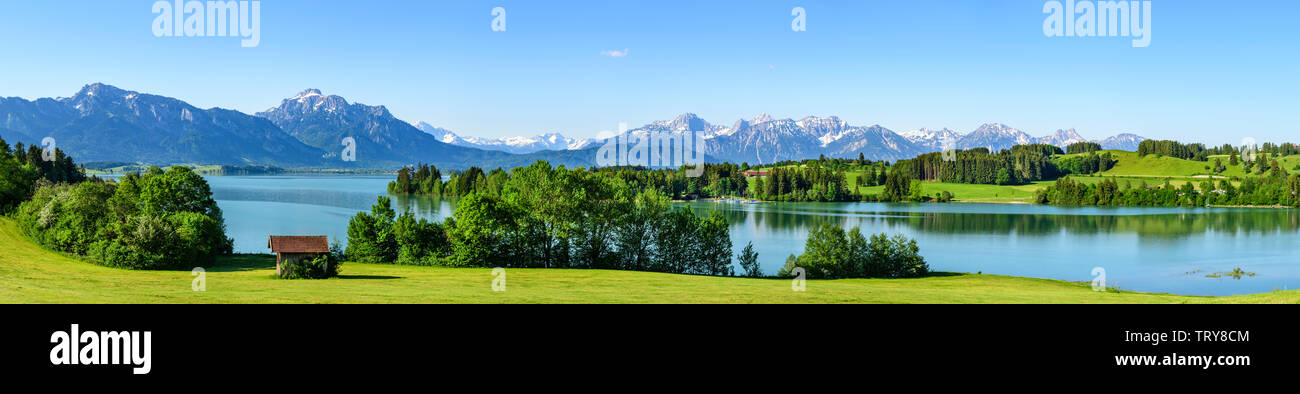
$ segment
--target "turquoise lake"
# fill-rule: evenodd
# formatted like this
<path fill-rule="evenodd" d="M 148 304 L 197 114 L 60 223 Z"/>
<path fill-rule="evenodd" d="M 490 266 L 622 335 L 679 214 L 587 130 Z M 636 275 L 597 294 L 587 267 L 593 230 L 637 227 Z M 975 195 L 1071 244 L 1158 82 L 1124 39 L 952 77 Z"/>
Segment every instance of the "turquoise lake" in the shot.
<path fill-rule="evenodd" d="M 1091 282 L 1095 266 L 1104 268 L 1107 284 L 1127 290 L 1195 295 L 1229 295 L 1267 292 L 1300 285 L 1300 210 L 1212 208 L 1072 208 L 1003 204 L 958 204 L 788 203 L 738 204 L 698 202 L 678 204 L 703 212 L 719 210 L 730 219 L 733 247 L 736 252 L 752 241 L 766 274 L 774 274 L 790 253 L 801 253 L 810 228 L 825 221 L 847 227 L 860 226 L 864 233 L 900 233 L 916 239 L 933 270 L 1007 275 Z M 222 210 L 237 253 L 267 253 L 267 235 L 322 235 L 345 243 L 347 223 L 356 212 L 368 210 L 393 176 L 329 175 L 288 175 L 284 176 L 212 176 L 207 179 Z M 393 196 L 394 208 L 436 220 L 452 215 L 451 200 L 427 197 Z M 1231 271 L 1237 267 L 1255 276 L 1210 278 L 1206 275 Z"/>

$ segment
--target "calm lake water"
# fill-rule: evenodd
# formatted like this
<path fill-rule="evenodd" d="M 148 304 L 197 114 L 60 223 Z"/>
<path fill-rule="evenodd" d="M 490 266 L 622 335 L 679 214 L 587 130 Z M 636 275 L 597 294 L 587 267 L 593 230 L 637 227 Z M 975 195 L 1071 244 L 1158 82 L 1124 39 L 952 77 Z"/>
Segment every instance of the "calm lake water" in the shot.
<path fill-rule="evenodd" d="M 774 274 L 790 253 L 801 253 L 810 228 L 825 221 L 847 227 L 860 226 L 864 233 L 900 233 L 917 239 L 923 254 L 934 270 L 1008 275 L 1091 282 L 1093 267 L 1104 267 L 1108 285 L 1128 290 L 1196 295 L 1225 295 L 1257 293 L 1300 286 L 1300 211 L 1259 209 L 1103 208 L 1063 208 L 1026 205 L 984 204 L 767 203 L 759 204 L 696 203 L 683 204 L 703 213 L 718 209 L 729 218 L 735 252 L 752 240 L 765 273 Z M 323 175 L 206 177 L 222 210 L 237 252 L 267 253 L 267 235 L 325 235 L 345 243 L 348 219 L 357 212 L 368 210 L 377 196 L 383 194 L 392 176 Z M 409 210 L 433 221 L 452 215 L 452 201 L 428 197 L 392 196 L 397 211 Z M 1239 268 L 1256 276 L 1209 278 L 1205 276 Z"/>

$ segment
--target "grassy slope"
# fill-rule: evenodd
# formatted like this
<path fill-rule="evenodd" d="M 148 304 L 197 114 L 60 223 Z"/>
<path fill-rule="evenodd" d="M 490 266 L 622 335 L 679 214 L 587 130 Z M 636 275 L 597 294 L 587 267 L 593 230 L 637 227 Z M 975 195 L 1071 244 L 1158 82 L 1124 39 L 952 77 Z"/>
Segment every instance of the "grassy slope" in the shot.
<path fill-rule="evenodd" d="M 948 191 L 956 196 L 955 202 L 1004 203 L 1027 203 L 1031 201 L 1035 191 L 1052 183 L 1050 182 L 1036 182 L 1028 185 L 1006 186 L 932 182 L 926 182 L 923 190 L 924 194 L 931 196 L 944 191 Z M 848 171 L 846 175 L 846 183 L 850 190 L 855 190 L 856 180 L 860 175 L 860 171 Z M 884 190 L 883 185 L 873 187 L 862 187 L 859 192 L 867 194 L 881 194 Z M 757 178 L 747 178 L 751 190 Z M 800 166 L 786 166 L 782 168 L 804 167 Z M 760 169 L 766 171 L 772 169 L 768 167 Z"/>
<path fill-rule="evenodd" d="M 623 271 L 510 269 L 507 273 L 508 292 L 491 292 L 489 269 L 458 269 L 346 263 L 342 278 L 313 281 L 292 281 L 273 279 L 273 259 L 265 256 L 238 256 L 222 259 L 219 266 L 207 268 L 205 292 L 192 292 L 190 271 L 132 271 L 100 267 L 37 247 L 19 234 L 12 220 L 0 217 L 0 302 L 9 303 L 1234 303 L 1249 302 L 1268 303 L 1300 303 L 1300 291 L 1217 298 L 1119 292 L 1092 292 L 1087 284 L 1001 276 L 958 274 L 906 280 L 855 280 L 808 281 L 806 293 L 792 292 L 789 280 L 704 277 Z"/>
<path fill-rule="evenodd" d="M 1108 151 L 1118 159 L 1116 165 L 1111 169 L 1100 174 L 1106 176 L 1133 176 L 1156 177 L 1189 177 L 1201 175 L 1206 176 L 1213 175 L 1226 177 L 1239 176 L 1245 176 L 1241 166 L 1231 166 L 1224 160 L 1227 170 L 1220 174 L 1214 174 L 1212 170 L 1204 167 L 1213 166 L 1213 159 L 1207 162 L 1200 162 L 1175 158 L 1167 156 L 1149 155 L 1140 158 L 1136 152 L 1118 151 Z"/>
<path fill-rule="evenodd" d="M 1104 179 L 1113 178 L 1122 184 L 1127 180 L 1135 187 L 1145 182 L 1150 186 L 1161 186 L 1167 180 L 1177 188 L 1188 182 L 1199 188 L 1200 183 L 1210 176 L 1221 177 L 1238 177 L 1257 176 L 1257 174 L 1245 174 L 1241 166 L 1228 165 L 1228 156 L 1212 156 L 1208 162 L 1200 162 L 1164 156 L 1149 155 L 1141 158 L 1134 152 L 1113 150 L 1108 151 L 1119 160 L 1112 169 L 1093 176 L 1072 176 L 1075 180 L 1089 184 L 1095 184 Z M 957 202 L 1010 202 L 1027 203 L 1031 201 L 1035 191 L 1053 183 L 1054 180 L 1014 186 L 977 185 L 930 182 L 925 183 L 924 193 L 931 196 L 938 192 L 948 191 L 954 194 Z M 1279 165 L 1290 172 L 1296 172 L 1295 167 L 1300 164 L 1300 156 L 1287 156 L 1279 159 Z M 1215 174 L 1204 167 L 1213 165 L 1213 160 L 1217 157 L 1222 158 L 1227 170 L 1220 174 Z M 883 193 L 883 187 L 862 188 L 863 193 Z M 1064 155 L 1060 157 L 1079 156 L 1077 155 Z M 851 174 L 850 178 L 857 177 Z"/>
<path fill-rule="evenodd" d="M 1036 182 L 1026 185 L 1005 186 L 932 182 L 924 182 L 922 192 L 928 196 L 932 196 L 943 191 L 947 191 L 953 194 L 956 202 L 999 203 L 1027 203 L 1031 201 L 1035 191 L 1048 185 L 1053 182 Z M 862 187 L 862 193 L 875 194 L 880 194 L 884 192 L 884 186 Z"/>

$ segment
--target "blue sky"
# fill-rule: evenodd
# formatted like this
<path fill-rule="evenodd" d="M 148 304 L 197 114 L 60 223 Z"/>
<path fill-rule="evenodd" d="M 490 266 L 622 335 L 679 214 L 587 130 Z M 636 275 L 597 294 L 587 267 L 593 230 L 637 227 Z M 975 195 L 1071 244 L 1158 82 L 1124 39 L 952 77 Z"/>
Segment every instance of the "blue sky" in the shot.
<path fill-rule="evenodd" d="M 626 122 L 633 127 L 689 111 L 722 125 L 765 112 L 777 117 L 838 116 L 856 125 L 880 124 L 896 131 L 927 127 L 969 132 L 984 122 L 1001 122 L 1040 136 L 1071 126 L 1090 139 L 1122 132 L 1219 144 L 1251 137 L 1261 141 L 1299 140 L 1300 29 L 1294 21 L 1300 1 L 1153 0 L 1151 46 L 1135 49 L 1125 37 L 1045 37 L 1043 0 L 781 1 L 262 1 L 260 46 L 245 49 L 232 37 L 154 37 L 152 0 L 74 1 L 4 1 L 0 2 L 1 95 L 29 98 L 69 96 L 89 82 L 104 82 L 128 89 L 180 98 L 198 106 L 232 108 L 253 114 L 309 87 L 371 105 L 383 104 L 404 121 L 426 121 L 466 135 L 493 137 L 557 132 L 584 138 Z M 506 8 L 506 32 L 493 32 L 491 9 Z M 805 8 L 807 31 L 791 31 L 793 7 Z M 614 58 L 601 52 L 626 50 L 628 55 Z"/>

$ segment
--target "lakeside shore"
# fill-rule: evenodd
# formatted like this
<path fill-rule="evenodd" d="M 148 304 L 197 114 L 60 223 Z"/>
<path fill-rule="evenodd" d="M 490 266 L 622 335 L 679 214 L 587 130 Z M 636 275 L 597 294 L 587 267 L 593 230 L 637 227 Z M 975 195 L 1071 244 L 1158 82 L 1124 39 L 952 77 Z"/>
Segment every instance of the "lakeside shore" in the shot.
<path fill-rule="evenodd" d="M 0 303 L 492 303 L 1056 303 L 1060 304 L 1179 303 L 1300 303 L 1300 290 L 1218 297 L 1144 293 L 1121 290 L 1093 291 L 1087 283 L 983 274 L 939 273 L 916 279 L 864 279 L 808 280 L 806 292 L 792 292 L 790 279 L 695 276 L 645 272 L 574 269 L 509 269 L 509 291 L 493 292 L 491 268 L 456 268 L 344 263 L 341 278 L 322 280 L 275 280 L 275 259 L 267 255 L 233 255 L 219 258 L 216 265 L 206 268 L 206 291 L 192 291 L 191 284 L 194 278 L 189 270 L 136 271 L 99 266 L 44 249 L 22 236 L 11 219 L 0 217 L 0 244 L 5 245 L 0 257 L 0 270 L 7 279 L 0 284 Z"/>

